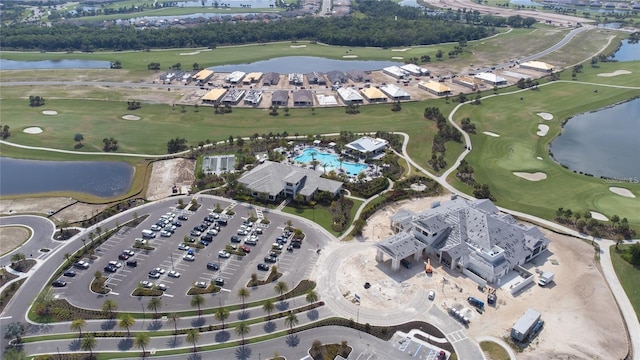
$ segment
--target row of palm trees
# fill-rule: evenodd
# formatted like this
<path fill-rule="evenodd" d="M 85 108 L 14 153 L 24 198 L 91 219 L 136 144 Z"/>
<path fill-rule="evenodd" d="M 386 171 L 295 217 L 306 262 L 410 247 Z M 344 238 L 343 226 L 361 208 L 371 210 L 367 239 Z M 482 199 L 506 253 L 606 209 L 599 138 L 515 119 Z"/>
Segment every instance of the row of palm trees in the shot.
<path fill-rule="evenodd" d="M 91 357 L 98 342 L 93 335 L 83 336 L 82 331 L 86 325 L 86 319 L 78 318 L 71 322 L 70 327 L 71 331 L 78 331 L 78 335 L 81 340 L 81 348 L 85 351 L 89 351 Z M 127 337 L 131 336 L 130 329 L 135 323 L 135 319 L 130 313 L 123 313 L 118 318 L 118 327 L 127 331 Z M 145 348 L 150 344 L 150 335 L 140 332 L 135 334 L 133 343 L 135 347 L 141 349 L 144 357 L 146 356 Z M 241 337 L 241 345 L 245 346 L 245 337 L 252 331 L 247 321 L 241 321 L 234 327 L 236 335 Z M 222 331 L 225 331 L 225 321 L 230 317 L 230 311 L 226 308 L 221 306 L 214 311 L 214 318 L 222 324 Z M 193 345 L 193 351 L 197 352 L 197 343 L 201 337 L 198 329 L 191 328 L 186 331 L 186 341 Z M 147 309 L 154 312 L 156 318 L 163 305 L 161 298 L 153 296 L 147 304 Z M 267 313 L 269 323 L 271 320 L 271 314 L 276 308 L 275 300 L 270 298 L 265 300 L 262 305 L 262 310 Z M 109 313 L 110 317 L 113 318 L 113 314 L 118 308 L 118 304 L 112 299 L 108 299 L 103 303 L 102 310 Z M 289 290 L 286 282 L 280 281 L 274 286 L 274 290 L 279 296 L 280 300 L 284 302 L 284 294 Z M 192 297 L 190 306 L 198 308 L 198 316 L 201 316 L 201 308 L 205 302 L 205 298 L 199 294 Z M 290 327 L 290 332 L 299 322 L 296 313 L 289 312 L 284 320 L 286 326 Z M 250 296 L 249 290 L 244 287 L 237 291 L 237 296 L 242 302 L 242 310 L 246 307 L 246 301 Z M 305 299 L 310 305 L 318 300 L 318 293 L 312 289 L 306 293 Z M 174 324 L 174 335 L 178 334 L 177 324 L 180 317 L 177 313 L 172 313 L 167 316 Z"/>

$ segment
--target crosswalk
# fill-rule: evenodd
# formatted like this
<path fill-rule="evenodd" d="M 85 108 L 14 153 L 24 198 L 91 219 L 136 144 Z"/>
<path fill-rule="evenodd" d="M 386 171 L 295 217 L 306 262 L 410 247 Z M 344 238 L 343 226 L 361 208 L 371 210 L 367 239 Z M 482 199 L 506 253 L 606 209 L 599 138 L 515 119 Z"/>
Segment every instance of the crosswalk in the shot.
<path fill-rule="evenodd" d="M 465 332 L 461 330 L 459 330 L 446 334 L 446 338 L 452 343 L 454 343 L 467 339 L 467 336 Z"/>

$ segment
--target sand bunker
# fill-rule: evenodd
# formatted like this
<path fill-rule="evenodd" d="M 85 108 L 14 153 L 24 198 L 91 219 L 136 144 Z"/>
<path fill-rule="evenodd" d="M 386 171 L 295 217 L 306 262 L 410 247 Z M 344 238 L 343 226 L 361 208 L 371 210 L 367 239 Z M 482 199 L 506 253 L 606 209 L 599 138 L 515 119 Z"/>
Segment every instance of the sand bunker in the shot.
<path fill-rule="evenodd" d="M 531 173 L 523 172 L 513 172 L 514 175 L 530 181 L 540 181 L 546 179 L 547 177 L 546 173 L 540 172 Z"/>
<path fill-rule="evenodd" d="M 290 48 L 305 48 L 308 46 L 306 45 L 290 45 Z"/>
<path fill-rule="evenodd" d="M 399 52 L 403 52 L 413 49 L 411 48 L 404 48 L 402 49 L 393 49 L 390 51 Z"/>
<path fill-rule="evenodd" d="M 632 72 L 625 70 L 616 70 L 616 71 L 608 73 L 601 73 L 597 74 L 597 76 L 604 77 L 612 77 L 620 75 L 624 75 L 631 74 Z"/>
<path fill-rule="evenodd" d="M 636 196 L 629 190 L 625 188 L 615 187 L 609 187 L 609 190 L 614 193 L 621 196 L 631 198 L 636 198 Z"/>
<path fill-rule="evenodd" d="M 537 158 L 537 160 L 543 160 L 543 158 L 539 156 L 535 158 Z"/>
<path fill-rule="evenodd" d="M 537 115 L 543 119 L 548 121 L 553 119 L 553 115 L 549 113 L 543 112 L 542 112 L 535 114 Z"/>
<path fill-rule="evenodd" d="M 53 110 L 43 110 L 42 113 L 44 115 L 58 115 L 58 112 Z"/>
<path fill-rule="evenodd" d="M 536 134 L 541 137 L 546 135 L 548 133 L 549 127 L 548 125 L 540 124 L 538 124 L 538 130 Z"/>
<path fill-rule="evenodd" d="M 122 116 L 122 119 L 132 121 L 136 121 L 141 119 L 141 117 L 139 116 L 128 114 Z"/>
<path fill-rule="evenodd" d="M 344 55 L 343 58 L 356 58 L 359 56 L 357 55 Z"/>
<path fill-rule="evenodd" d="M 402 57 L 395 56 L 391 58 L 394 60 L 401 60 L 404 58 Z"/>
<path fill-rule="evenodd" d="M 23 130 L 24 133 L 31 134 L 39 134 L 43 132 L 43 130 L 39 127 L 28 127 Z"/>
<path fill-rule="evenodd" d="M 195 52 L 191 52 L 179 53 L 180 56 L 184 56 L 195 55 L 200 54 L 200 51 L 193 51 Z"/>
<path fill-rule="evenodd" d="M 591 217 L 596 220 L 603 221 L 607 221 L 609 220 L 605 215 L 598 212 L 592 211 L 590 211 Z"/>
<path fill-rule="evenodd" d="M 500 135 L 492 132 L 484 131 L 483 134 L 493 137 L 500 137 Z"/>

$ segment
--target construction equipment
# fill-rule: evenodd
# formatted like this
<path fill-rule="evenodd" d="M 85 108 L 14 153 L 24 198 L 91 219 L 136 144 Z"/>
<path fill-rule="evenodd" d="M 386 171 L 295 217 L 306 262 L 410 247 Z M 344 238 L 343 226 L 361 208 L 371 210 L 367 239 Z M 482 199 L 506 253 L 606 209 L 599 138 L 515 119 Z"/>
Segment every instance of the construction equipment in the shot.
<path fill-rule="evenodd" d="M 428 257 L 427 262 L 425 267 L 425 271 L 427 274 L 431 274 L 433 271 L 432 267 L 430 263 L 430 259 Z"/>

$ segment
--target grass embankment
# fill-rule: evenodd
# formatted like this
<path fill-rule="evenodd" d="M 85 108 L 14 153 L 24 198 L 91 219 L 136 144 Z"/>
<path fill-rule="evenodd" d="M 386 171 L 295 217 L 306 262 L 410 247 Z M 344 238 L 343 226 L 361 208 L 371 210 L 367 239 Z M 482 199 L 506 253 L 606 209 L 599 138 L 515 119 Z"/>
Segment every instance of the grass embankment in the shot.
<path fill-rule="evenodd" d="M 333 219 L 328 207 L 316 205 L 315 209 L 307 207 L 297 207 L 294 205 L 289 205 L 283 209 L 284 212 L 297 215 L 307 219 L 313 221 L 321 226 L 336 237 L 342 235 L 342 232 L 337 232 L 332 229 L 332 225 Z M 349 199 L 353 202 L 353 206 L 350 211 L 350 215 L 345 228 L 345 231 L 353 221 L 355 214 L 360 206 L 362 205 L 363 201 L 353 199 Z"/>
<path fill-rule="evenodd" d="M 621 257 L 620 252 L 625 249 L 629 248 L 631 245 L 627 244 L 618 246 L 620 250 L 616 250 L 615 246 L 611 246 L 609 250 L 613 266 L 617 276 L 627 295 L 635 311 L 637 317 L 640 318 L 640 287 L 637 285 L 640 284 L 640 267 L 635 267 Z"/>
<path fill-rule="evenodd" d="M 480 346 L 483 351 L 488 357 L 489 360 L 509 360 L 510 358 L 509 354 L 503 347 L 496 343 L 492 342 L 484 341 L 485 342 L 480 342 Z"/>
<path fill-rule="evenodd" d="M 608 190 L 610 186 L 601 179 L 577 174 L 560 166 L 552 160 L 547 151 L 547 145 L 561 132 L 561 122 L 569 117 L 582 112 L 595 110 L 640 95 L 640 90 L 623 89 L 568 82 L 558 82 L 541 87 L 539 91 L 528 90 L 510 95 L 505 95 L 483 100 L 480 106 L 465 105 L 455 115 L 456 121 L 469 116 L 477 126 L 477 135 L 471 135 L 473 150 L 466 158 L 475 170 L 474 175 L 478 182 L 488 184 L 499 205 L 549 219 L 554 219 L 557 208 L 562 207 L 580 211 L 591 210 L 610 216 L 614 214 L 628 218 L 630 225 L 636 229 L 640 228 L 640 215 L 638 211 L 640 192 L 640 184 L 625 183 L 624 186 L 636 194 L 636 198 L 621 197 Z M 621 63 L 606 63 L 595 69 L 585 66 L 585 74 L 579 74 L 578 80 L 597 83 L 637 86 L 638 76 L 597 77 L 597 73 L 626 69 L 635 74 L 640 73 L 640 62 Z M 545 180 L 533 182 L 512 175 L 514 171 L 529 172 L 543 172 L 548 176 Z M 550 125 L 549 133 L 543 137 L 537 136 L 538 124 Z M 537 112 L 548 112 L 554 115 L 553 121 L 546 121 L 537 116 Z M 471 189 L 454 179 L 453 184 L 458 188 L 470 194 Z M 486 136 L 483 131 L 498 133 L 500 137 Z M 566 72 L 562 78 L 569 78 Z"/>

